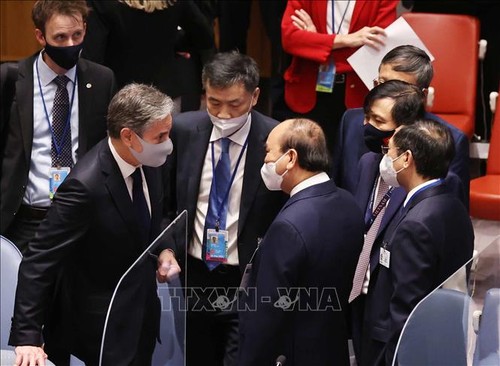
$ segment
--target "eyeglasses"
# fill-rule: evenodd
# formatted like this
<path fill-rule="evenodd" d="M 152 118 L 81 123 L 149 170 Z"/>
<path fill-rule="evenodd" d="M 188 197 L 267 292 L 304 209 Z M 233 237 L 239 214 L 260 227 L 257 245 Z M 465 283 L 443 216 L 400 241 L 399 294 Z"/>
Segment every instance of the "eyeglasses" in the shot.
<path fill-rule="evenodd" d="M 381 145 L 381 150 L 384 155 L 388 153 L 389 149 L 390 149 L 389 146 L 387 146 Z"/>

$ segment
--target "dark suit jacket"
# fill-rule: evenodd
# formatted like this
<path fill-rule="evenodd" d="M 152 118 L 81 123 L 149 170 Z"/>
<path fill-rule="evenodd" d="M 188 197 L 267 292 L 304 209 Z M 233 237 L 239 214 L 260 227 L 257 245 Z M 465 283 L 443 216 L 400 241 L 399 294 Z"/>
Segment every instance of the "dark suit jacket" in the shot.
<path fill-rule="evenodd" d="M 41 326 L 45 324 L 44 334 L 46 345 L 75 355 L 86 362 L 96 362 L 99 352 L 105 317 L 112 294 L 120 278 L 145 249 L 134 213 L 133 205 L 124 180 L 117 164 L 112 155 L 106 138 L 91 150 L 75 166 L 73 170 L 60 187 L 46 218 L 42 223 L 36 236 L 30 244 L 20 267 L 14 315 L 9 343 L 13 345 L 41 345 Z M 116 331 L 116 325 L 120 325 L 120 335 L 111 332 L 106 342 L 105 364 L 129 364 L 136 350 L 143 323 L 151 324 L 151 337 L 156 337 L 160 309 L 156 289 L 156 261 L 148 257 L 130 275 L 116 295 L 113 314 L 110 318 L 111 329 Z M 150 239 L 154 239 L 159 234 L 163 201 L 163 188 L 160 169 L 143 167 L 150 195 L 152 217 Z M 54 283 L 58 277 L 61 281 L 58 295 L 53 294 Z"/>
<path fill-rule="evenodd" d="M 9 121 L 3 133 L 7 134 L 1 161 L 2 165 L 0 212 L 0 233 L 4 234 L 7 230 L 21 204 L 28 180 L 28 175 L 30 166 L 33 137 L 33 64 L 38 54 L 19 62 L 19 71 L 14 100 L 12 104 Z M 115 90 L 114 77 L 112 71 L 105 67 L 80 58 L 77 65 L 79 104 L 79 147 L 77 151 L 78 158 L 82 157 L 88 150 L 106 136 L 106 120 L 107 108 Z"/>
<path fill-rule="evenodd" d="M 469 215 L 461 203 L 451 194 L 447 192 L 446 184 L 427 188 L 412 198 L 400 216 L 389 228 L 382 244 L 391 253 L 389 269 L 377 263 L 373 269 L 366 302 L 364 343 L 362 349 L 362 365 L 390 365 L 394 356 L 396 344 L 403 326 L 413 308 L 428 294 L 444 281 L 471 258 L 473 250 L 474 234 Z"/>
<path fill-rule="evenodd" d="M 363 125 L 364 111 L 360 108 L 346 110 L 341 121 L 338 137 L 333 156 L 333 164 L 332 177 L 339 186 L 355 194 L 360 172 L 355 168 L 360 160 L 361 156 L 369 151 L 364 142 L 364 130 Z M 466 207 L 468 207 L 469 197 L 469 183 L 470 179 L 469 166 L 469 144 L 466 136 L 460 130 L 433 114 L 427 113 L 425 117 L 432 119 L 444 124 L 449 127 L 455 142 L 455 156 L 450 166 L 450 171 L 455 173 L 462 181 Z"/>
<path fill-rule="evenodd" d="M 249 307 L 256 305 L 256 310 L 242 312 L 240 316 L 240 366 L 256 365 L 273 365 L 279 355 L 286 355 L 286 365 L 350 365 L 347 344 L 348 332 L 345 320 L 345 311 L 355 269 L 363 242 L 363 221 L 361 212 L 356 206 L 352 196 L 344 190 L 338 189 L 331 180 L 304 189 L 290 198 L 272 224 L 260 245 L 254 261 L 247 292 L 243 298 Z M 287 295 L 292 301 L 296 299 L 297 288 L 304 289 L 298 292 L 299 300 L 285 310 L 275 306 L 281 296 Z"/>
<path fill-rule="evenodd" d="M 258 239 L 263 237 L 267 229 L 286 199 L 282 192 L 272 192 L 267 189 L 261 179 L 260 170 L 264 162 L 265 152 L 265 142 L 270 131 L 276 126 L 277 122 L 255 111 L 251 111 L 252 120 L 248 140 L 238 225 L 238 251 L 240 268 L 242 272 L 257 246 Z M 192 237 L 202 169 L 213 126 L 207 113 L 207 111 L 182 113 L 174 117 L 173 128 L 170 134 L 174 144 L 174 152 L 167 162 L 171 176 L 170 180 L 172 185 L 170 189 L 173 204 L 170 210 L 179 213 L 185 208 L 188 212 L 188 243 Z M 178 248 L 179 253 L 183 253 L 183 248 Z"/>

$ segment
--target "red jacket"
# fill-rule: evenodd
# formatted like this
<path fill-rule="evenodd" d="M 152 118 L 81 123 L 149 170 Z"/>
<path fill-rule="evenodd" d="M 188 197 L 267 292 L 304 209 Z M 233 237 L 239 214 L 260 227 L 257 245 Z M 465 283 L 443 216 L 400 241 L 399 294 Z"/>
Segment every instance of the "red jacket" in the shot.
<path fill-rule="evenodd" d="M 327 0 L 289 0 L 282 21 L 282 41 L 284 50 L 293 56 L 292 62 L 285 74 L 285 101 L 292 110 L 299 113 L 306 113 L 312 110 L 316 103 L 316 84 L 319 65 L 327 62 L 331 52 L 335 61 L 336 73 L 347 73 L 345 103 L 347 108 L 361 107 L 368 90 L 349 64 L 346 59 L 359 48 L 344 48 L 332 50 L 335 34 L 327 34 L 326 26 Z M 389 0 L 356 0 L 348 33 L 353 33 L 366 26 L 377 26 L 385 28 L 396 19 L 396 8 L 399 1 Z M 292 24 L 291 16 L 298 9 L 304 9 L 310 16 L 316 28 L 318 33 L 309 32 L 299 29 Z"/>

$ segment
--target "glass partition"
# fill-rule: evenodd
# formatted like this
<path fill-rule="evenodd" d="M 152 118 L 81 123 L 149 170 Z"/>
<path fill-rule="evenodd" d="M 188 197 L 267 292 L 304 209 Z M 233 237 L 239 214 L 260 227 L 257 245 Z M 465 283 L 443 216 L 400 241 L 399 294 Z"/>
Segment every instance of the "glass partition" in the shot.
<path fill-rule="evenodd" d="M 123 355 L 132 344 L 136 345 L 140 335 L 135 331 L 147 323 L 153 331 L 158 325 L 158 320 L 153 312 L 146 313 L 144 319 L 127 305 L 132 302 L 136 304 L 139 298 L 146 302 L 146 308 L 154 308 L 146 301 L 152 301 L 156 303 L 156 299 L 148 300 L 152 296 L 146 296 L 151 290 L 150 286 L 154 286 L 157 291 L 161 312 L 159 323 L 159 337 L 154 350 L 152 364 L 156 366 L 179 366 L 185 364 L 185 338 L 186 316 L 184 297 L 184 275 L 168 283 L 151 282 L 147 284 L 144 279 L 150 278 L 154 279 L 157 266 L 157 255 L 165 248 L 176 248 L 177 259 L 184 261 L 185 257 L 187 238 L 187 211 L 183 211 L 147 248 L 120 279 L 112 297 L 108 310 L 103 333 L 99 366 L 117 365 L 116 355 Z M 179 263 L 183 271 L 187 268 L 185 263 Z"/>
<path fill-rule="evenodd" d="M 404 327 L 399 340 L 393 365 L 425 365 L 430 366 L 457 365 L 500 365 L 500 343 L 499 339 L 500 325 L 500 233 L 482 248 L 477 248 L 474 257 L 447 280 L 419 303 L 411 313 Z"/>

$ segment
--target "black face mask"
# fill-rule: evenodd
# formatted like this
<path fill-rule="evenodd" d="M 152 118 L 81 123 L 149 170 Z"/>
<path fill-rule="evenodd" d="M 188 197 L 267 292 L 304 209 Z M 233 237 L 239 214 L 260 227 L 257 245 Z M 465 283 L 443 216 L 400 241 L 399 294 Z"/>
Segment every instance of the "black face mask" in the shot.
<path fill-rule="evenodd" d="M 364 140 L 366 145 L 370 151 L 377 153 L 382 153 L 381 145 L 386 146 L 389 138 L 391 138 L 395 131 L 395 130 L 388 131 L 384 131 L 380 130 L 373 126 L 368 122 L 364 127 Z"/>
<path fill-rule="evenodd" d="M 45 51 L 50 58 L 59 66 L 66 70 L 68 70 L 75 66 L 78 61 L 81 51 L 83 47 L 83 42 L 78 45 L 62 47 L 53 46 L 46 42 Z"/>

